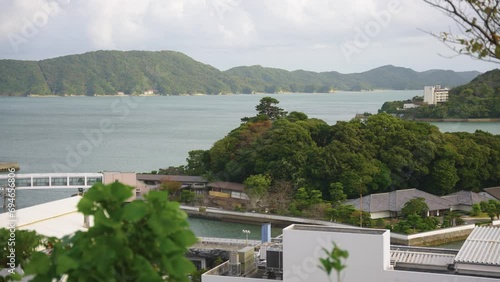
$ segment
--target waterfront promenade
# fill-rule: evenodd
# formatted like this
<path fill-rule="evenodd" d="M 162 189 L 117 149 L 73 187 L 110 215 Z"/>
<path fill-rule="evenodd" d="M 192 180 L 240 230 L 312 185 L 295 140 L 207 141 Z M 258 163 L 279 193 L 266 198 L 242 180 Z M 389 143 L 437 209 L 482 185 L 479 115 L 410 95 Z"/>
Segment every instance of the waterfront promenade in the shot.
<path fill-rule="evenodd" d="M 293 224 L 305 224 L 351 228 L 361 228 L 355 226 L 320 220 L 292 217 L 268 214 L 249 212 L 238 212 L 206 207 L 200 211 L 200 207 L 196 207 L 181 205 L 181 209 L 192 217 L 196 217 L 212 219 L 224 221 L 256 224 L 267 223 L 269 222 L 275 225 L 283 227 Z M 466 239 L 473 229 L 475 224 L 464 225 L 408 235 L 391 232 L 391 243 L 396 245 L 417 246 L 430 246 L 442 244 Z M 500 220 L 496 220 L 492 222 L 492 226 L 500 226 Z"/>
<path fill-rule="evenodd" d="M 353 228 L 354 226 L 327 221 L 303 218 L 285 216 L 270 214 L 266 214 L 251 212 L 241 212 L 229 211 L 216 208 L 202 207 L 206 209 L 200 211 L 200 207 L 196 207 L 184 205 L 181 205 L 181 209 L 185 211 L 189 215 L 193 217 L 198 217 L 226 221 L 248 223 L 258 224 L 265 223 L 271 223 L 276 225 L 285 227 L 291 224 L 308 224 L 328 226 Z"/>

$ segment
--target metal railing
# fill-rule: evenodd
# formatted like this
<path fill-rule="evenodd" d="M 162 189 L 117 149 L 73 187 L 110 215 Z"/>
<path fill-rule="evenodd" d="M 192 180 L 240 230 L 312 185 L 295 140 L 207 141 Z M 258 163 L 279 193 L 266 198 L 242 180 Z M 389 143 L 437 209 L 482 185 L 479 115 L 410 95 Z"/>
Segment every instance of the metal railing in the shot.
<path fill-rule="evenodd" d="M 253 246 L 261 244 L 261 240 L 251 240 L 239 239 L 225 238 L 205 237 L 199 237 L 199 243 L 206 244 L 215 244 L 236 245 L 242 245 L 244 246 L 249 245 Z"/>

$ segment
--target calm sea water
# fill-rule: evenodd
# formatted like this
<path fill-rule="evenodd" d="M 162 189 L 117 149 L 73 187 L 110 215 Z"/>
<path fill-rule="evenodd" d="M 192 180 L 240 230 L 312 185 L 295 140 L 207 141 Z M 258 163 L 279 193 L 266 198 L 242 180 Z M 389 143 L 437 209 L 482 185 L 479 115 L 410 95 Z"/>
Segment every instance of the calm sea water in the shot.
<path fill-rule="evenodd" d="M 185 164 L 188 151 L 198 149 L 209 149 L 216 140 L 223 137 L 232 129 L 239 125 L 241 117 L 255 115 L 255 106 L 264 95 L 231 95 L 227 96 L 179 96 L 157 97 L 66 97 L 46 98 L 0 97 L 0 161 L 10 161 L 19 162 L 22 173 L 71 171 L 75 172 L 93 172 L 107 170 L 145 172 L 168 166 Z M 312 117 L 322 119 L 331 124 L 352 119 L 356 113 L 370 112 L 375 113 L 385 101 L 406 99 L 421 94 L 421 91 L 378 91 L 357 93 L 353 92 L 341 92 L 330 94 L 294 94 L 274 95 L 280 102 L 279 106 L 289 111 L 301 111 Z M 446 123 L 437 125 L 447 131 L 473 131 L 478 128 L 500 135 L 500 123 Z"/>
<path fill-rule="evenodd" d="M 255 115 L 255 107 L 264 95 L 231 95 L 227 96 L 179 96 L 157 97 L 56 97 L 52 98 L 18 97 L 0 97 L 0 161 L 19 162 L 22 173 L 51 172 L 94 172 L 107 170 L 145 172 L 168 166 L 185 164 L 185 160 L 190 150 L 211 148 L 212 144 L 240 124 L 240 118 Z M 385 101 L 402 100 L 421 95 L 421 91 L 377 91 L 373 92 L 339 92 L 331 94 L 292 94 L 272 95 L 280 101 L 279 106 L 288 111 L 301 111 L 312 117 L 322 119 L 331 124 L 352 119 L 355 114 L 367 112 L 376 113 Z M 193 230 L 200 236 L 243 238 L 240 229 L 253 229 L 251 238 L 259 238 L 260 227 L 190 219 Z M 19 208 L 68 197 L 77 191 L 63 189 L 62 190 L 18 191 L 17 199 Z M 500 135 L 500 123 L 434 123 L 444 131 L 466 131 L 471 132 L 480 129 Z"/>

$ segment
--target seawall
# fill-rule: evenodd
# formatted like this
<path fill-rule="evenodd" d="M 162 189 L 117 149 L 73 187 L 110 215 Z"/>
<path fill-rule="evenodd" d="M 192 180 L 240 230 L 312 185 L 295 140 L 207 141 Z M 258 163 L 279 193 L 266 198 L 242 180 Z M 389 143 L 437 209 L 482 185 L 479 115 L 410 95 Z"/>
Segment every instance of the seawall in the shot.
<path fill-rule="evenodd" d="M 353 226 L 326 221 L 294 217 L 283 216 L 270 214 L 265 214 L 249 212 L 238 212 L 230 211 L 214 208 L 207 208 L 200 210 L 200 208 L 191 206 L 181 205 L 181 209 L 185 211 L 190 217 L 194 217 L 218 220 L 231 222 L 259 224 L 266 223 L 271 223 L 274 225 L 285 227 L 292 224 L 306 224 L 319 225 L 343 227 L 348 227 L 353 228 Z"/>
<path fill-rule="evenodd" d="M 453 227 L 424 232 L 416 234 L 407 235 L 395 233 L 391 233 L 391 244 L 394 244 L 410 246 L 433 246 L 466 239 L 470 233 L 471 233 L 475 226 L 474 224 Z M 492 222 L 492 226 L 500 226 L 500 219 Z"/>
<path fill-rule="evenodd" d="M 201 209 L 196 207 L 181 205 L 181 208 L 191 217 L 196 217 L 223 221 L 255 224 L 270 223 L 277 226 L 284 227 L 296 223 L 329 226 L 356 228 L 356 227 L 349 225 L 320 220 L 284 216 L 249 212 L 239 212 L 229 211 L 213 208 L 209 208 Z M 432 246 L 466 239 L 476 225 L 472 224 L 435 230 L 431 231 L 408 235 L 391 232 L 391 244 L 410 246 Z M 500 220 L 496 220 L 491 224 L 495 226 L 500 226 Z"/>

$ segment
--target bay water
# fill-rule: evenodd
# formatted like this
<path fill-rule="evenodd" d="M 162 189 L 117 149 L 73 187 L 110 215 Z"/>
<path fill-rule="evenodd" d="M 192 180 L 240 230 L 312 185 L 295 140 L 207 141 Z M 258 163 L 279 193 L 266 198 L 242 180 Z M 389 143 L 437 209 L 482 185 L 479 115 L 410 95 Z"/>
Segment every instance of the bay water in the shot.
<path fill-rule="evenodd" d="M 298 111 L 306 113 L 309 117 L 322 119 L 331 124 L 352 119 L 355 115 L 367 112 L 376 113 L 385 101 L 406 100 L 423 93 L 419 91 L 407 91 L 338 92 L 334 93 L 303 94 L 192 96 L 120 97 L 0 97 L 0 162 L 18 162 L 22 173 L 125 171 L 145 172 L 184 164 L 190 150 L 209 149 L 213 144 L 239 125 L 241 118 L 256 115 L 255 107 L 264 96 L 272 96 L 280 101 L 279 106 L 289 112 Z M 61 190 L 18 191 L 17 200 L 20 208 L 67 197 L 77 191 Z M 229 234 L 240 237 L 241 227 L 228 223 L 223 229 L 210 229 L 208 220 L 190 219 L 193 228 L 198 236 L 223 236 Z M 454 123 L 433 123 L 443 131 L 462 131 L 473 132 L 478 129 L 500 135 L 500 123 Z M 256 230 L 251 237 L 258 238 Z"/>

